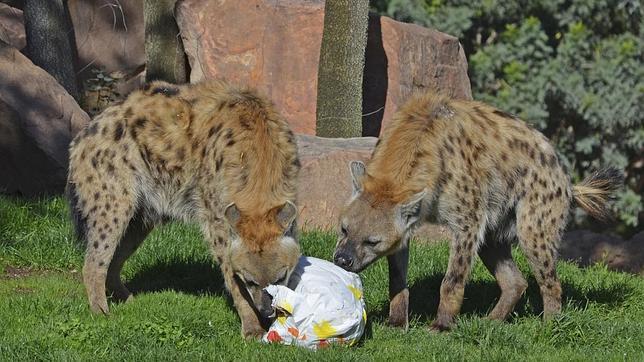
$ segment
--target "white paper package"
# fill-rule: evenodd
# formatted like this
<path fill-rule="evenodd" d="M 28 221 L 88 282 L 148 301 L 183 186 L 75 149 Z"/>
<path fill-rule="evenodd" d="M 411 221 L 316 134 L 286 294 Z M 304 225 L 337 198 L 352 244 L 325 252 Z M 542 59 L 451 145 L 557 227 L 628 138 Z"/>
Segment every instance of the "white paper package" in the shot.
<path fill-rule="evenodd" d="M 367 320 L 361 280 L 357 274 L 346 271 L 330 262 L 320 259 L 302 256 L 294 270 L 289 282 L 289 287 L 273 285 L 268 286 L 266 290 L 273 298 L 273 307 L 284 314 L 278 317 L 263 337 L 263 342 L 290 344 L 316 349 L 334 343 L 352 345 L 356 343 L 363 334 Z"/>

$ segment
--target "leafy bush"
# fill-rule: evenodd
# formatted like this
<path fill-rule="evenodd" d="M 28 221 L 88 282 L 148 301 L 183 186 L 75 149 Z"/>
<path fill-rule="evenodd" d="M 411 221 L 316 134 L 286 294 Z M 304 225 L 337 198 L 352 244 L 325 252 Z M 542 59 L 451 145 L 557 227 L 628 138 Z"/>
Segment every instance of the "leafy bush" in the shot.
<path fill-rule="evenodd" d="M 642 206 L 644 155 L 644 68 L 643 64 L 644 34 L 641 2 L 637 0 L 488 0 L 477 2 L 458 0 L 372 0 L 373 9 L 397 19 L 435 28 L 459 37 L 467 54 L 474 97 L 516 114 L 546 134 L 556 146 L 577 181 L 600 166 L 614 166 L 624 170 L 627 184 L 614 206 L 620 221 L 619 229 L 626 232 L 639 230 L 644 222 L 644 210 Z"/>

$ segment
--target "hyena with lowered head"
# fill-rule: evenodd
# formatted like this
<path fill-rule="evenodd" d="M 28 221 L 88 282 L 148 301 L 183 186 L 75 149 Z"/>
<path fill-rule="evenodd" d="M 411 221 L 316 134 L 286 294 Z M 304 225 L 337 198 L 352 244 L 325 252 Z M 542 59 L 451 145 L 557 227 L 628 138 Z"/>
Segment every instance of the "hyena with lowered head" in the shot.
<path fill-rule="evenodd" d="M 476 252 L 496 279 L 502 295 L 488 317 L 503 320 L 510 313 L 527 287 L 527 283 L 512 259 L 510 244 L 516 240 L 527 257 L 540 288 L 544 307 L 544 317 L 549 317 L 561 310 L 561 288 L 555 269 L 557 249 L 573 201 L 598 219 L 608 216 L 606 201 L 623 180 L 618 170 L 608 169 L 596 173 L 574 187 L 553 148 L 543 135 L 512 115 L 478 102 L 450 100 L 438 95 L 426 94 L 414 97 L 402 107 L 380 139 L 367 166 L 360 162 L 351 162 L 353 194 L 340 216 L 340 231 L 333 262 L 347 270 L 360 272 L 381 256 L 387 256 L 389 265 L 390 324 L 406 328 L 408 323 L 408 291 L 407 287 L 408 243 L 412 230 L 426 219 L 435 218 L 447 225 L 453 234 L 447 271 L 440 289 L 440 302 L 436 319 L 430 327 L 434 330 L 447 330 L 452 326 L 462 304 L 464 288 Z"/>
<path fill-rule="evenodd" d="M 296 221 L 295 190 L 299 165 L 293 133 L 268 102 L 253 91 L 233 87 L 219 81 L 209 81 L 198 84 L 178 86 L 156 81 L 129 95 L 122 104 L 110 107 L 94 119 L 71 143 L 67 192 L 79 237 L 87 242 L 83 278 L 92 312 L 108 313 L 106 290 L 117 300 L 127 300 L 131 295 L 120 279 L 120 272 L 125 261 L 136 249 L 154 226 L 167 218 L 199 223 L 206 242 L 219 265 L 242 323 L 242 333 L 249 338 L 263 333 L 262 321 L 272 313 L 269 297 L 261 290 L 269 284 L 285 284 L 300 255 L 300 250 L 294 234 Z"/>

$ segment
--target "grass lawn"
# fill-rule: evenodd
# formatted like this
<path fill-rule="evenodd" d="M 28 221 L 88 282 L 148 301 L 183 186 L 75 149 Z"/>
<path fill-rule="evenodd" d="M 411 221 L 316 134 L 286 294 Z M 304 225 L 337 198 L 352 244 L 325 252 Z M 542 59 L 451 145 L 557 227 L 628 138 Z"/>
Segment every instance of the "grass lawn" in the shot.
<path fill-rule="evenodd" d="M 499 292 L 495 282 L 479 261 L 475 265 L 471 282 L 466 287 L 465 300 L 456 330 L 450 333 L 430 334 L 426 327 L 437 312 L 439 286 L 447 264 L 448 250 L 446 243 L 412 245 L 410 266 L 411 326 L 407 334 L 385 326 L 388 307 L 386 262 L 382 260 L 362 274 L 369 319 L 365 337 L 355 348 L 335 347 L 315 352 L 288 346 L 277 346 L 245 341 L 241 338 L 239 321 L 222 289 L 222 277 L 210 258 L 198 232 L 194 227 L 172 224 L 156 230 L 125 266 L 124 276 L 130 289 L 137 294 L 132 303 L 112 305 L 109 317 L 90 315 L 80 277 L 82 254 L 74 245 L 65 202 L 60 198 L 30 201 L 0 196 L 0 360 L 271 360 L 319 359 L 328 360 L 602 360 L 644 361 L 644 280 L 638 277 L 609 271 L 600 266 L 584 269 L 563 262 L 557 267 L 564 289 L 564 314 L 558 319 L 547 323 L 540 320 L 541 302 L 537 286 L 522 255 L 516 255 L 523 274 L 530 275 L 530 287 L 507 324 L 481 319 L 492 308 Z M 327 259 L 331 256 L 335 240 L 332 234 L 309 233 L 302 236 L 304 254 Z"/>

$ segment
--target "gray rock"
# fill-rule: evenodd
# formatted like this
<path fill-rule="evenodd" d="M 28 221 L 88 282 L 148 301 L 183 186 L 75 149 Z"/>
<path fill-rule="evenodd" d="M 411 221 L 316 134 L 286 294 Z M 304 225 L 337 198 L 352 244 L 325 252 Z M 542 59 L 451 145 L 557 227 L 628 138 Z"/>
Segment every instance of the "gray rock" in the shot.
<path fill-rule="evenodd" d="M 0 149 L 2 153 L 0 160 L 0 190 L 7 192 L 17 192 L 27 196 L 45 192 L 61 191 L 65 180 L 68 162 L 68 146 L 72 138 L 89 120 L 88 115 L 79 107 L 75 101 L 56 81 L 53 77 L 40 68 L 36 66 L 16 49 L 0 41 L 0 101 L 2 109 L 0 120 L 3 135 L 0 139 Z"/>

